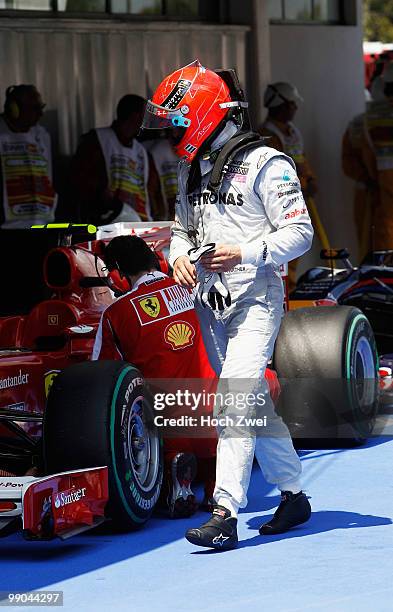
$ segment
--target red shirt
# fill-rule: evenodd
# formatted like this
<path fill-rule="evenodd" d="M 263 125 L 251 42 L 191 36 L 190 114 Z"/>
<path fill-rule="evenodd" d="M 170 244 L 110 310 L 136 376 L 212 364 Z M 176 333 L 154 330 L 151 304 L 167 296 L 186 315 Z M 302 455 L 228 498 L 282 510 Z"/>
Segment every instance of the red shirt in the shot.
<path fill-rule="evenodd" d="M 136 366 L 146 378 L 201 378 L 210 379 L 215 378 L 215 373 L 210 365 L 203 341 L 190 290 L 179 285 L 161 272 L 152 272 L 141 277 L 131 291 L 119 298 L 104 311 L 97 334 L 92 359 L 121 359 L 129 362 Z"/>

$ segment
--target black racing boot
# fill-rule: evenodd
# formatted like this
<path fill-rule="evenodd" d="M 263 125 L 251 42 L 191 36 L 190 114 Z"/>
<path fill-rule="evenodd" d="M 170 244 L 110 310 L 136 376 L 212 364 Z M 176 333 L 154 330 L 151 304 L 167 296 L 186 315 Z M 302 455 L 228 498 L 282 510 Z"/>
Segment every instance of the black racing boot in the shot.
<path fill-rule="evenodd" d="M 211 517 L 208 522 L 197 528 L 191 528 L 186 532 L 185 537 L 189 542 L 198 546 L 213 548 L 219 550 L 227 550 L 235 548 L 238 544 L 237 525 L 237 519 L 231 516 L 229 510 L 222 506 L 217 505 L 214 509 Z"/>
<path fill-rule="evenodd" d="M 167 500 L 169 514 L 170 518 L 184 518 L 192 516 L 198 510 L 198 504 L 195 496 L 191 488 L 191 485 L 196 476 L 197 470 L 197 461 L 195 455 L 191 453 L 179 453 L 172 459 L 167 485 L 169 490 Z"/>
<path fill-rule="evenodd" d="M 273 535 L 283 533 L 295 526 L 299 525 L 308 521 L 311 515 L 311 506 L 305 494 L 301 491 L 295 494 L 289 491 L 281 491 L 281 502 L 275 513 L 270 521 L 262 525 L 259 529 L 260 535 Z"/>

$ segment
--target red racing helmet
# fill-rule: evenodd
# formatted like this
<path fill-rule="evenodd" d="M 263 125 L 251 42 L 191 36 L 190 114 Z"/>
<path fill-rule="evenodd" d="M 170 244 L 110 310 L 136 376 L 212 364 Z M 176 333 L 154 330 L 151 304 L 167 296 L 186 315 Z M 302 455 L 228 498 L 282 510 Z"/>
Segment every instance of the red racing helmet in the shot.
<path fill-rule="evenodd" d="M 173 147 L 179 157 L 192 161 L 203 144 L 225 118 L 230 108 L 238 105 L 240 103 L 232 101 L 229 88 L 223 79 L 213 71 L 203 67 L 198 60 L 177 70 L 166 77 L 157 88 L 151 100 L 147 102 L 142 128 L 149 129 L 184 128 L 181 137 Z"/>

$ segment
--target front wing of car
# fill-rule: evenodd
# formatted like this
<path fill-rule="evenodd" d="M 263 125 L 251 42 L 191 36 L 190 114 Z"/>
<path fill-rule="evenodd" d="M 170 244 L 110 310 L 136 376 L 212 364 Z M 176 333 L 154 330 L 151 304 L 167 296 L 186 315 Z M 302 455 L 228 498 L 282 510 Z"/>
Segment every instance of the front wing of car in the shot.
<path fill-rule="evenodd" d="M 105 507 L 108 500 L 108 472 L 107 467 L 97 467 L 82 470 L 65 472 L 43 477 L 25 476 L 21 477 L 5 476 L 0 476 L 0 536 L 5 535 L 22 524 L 22 535 L 29 540 L 48 540 L 57 537 L 64 539 L 96 526 L 105 520 Z"/>

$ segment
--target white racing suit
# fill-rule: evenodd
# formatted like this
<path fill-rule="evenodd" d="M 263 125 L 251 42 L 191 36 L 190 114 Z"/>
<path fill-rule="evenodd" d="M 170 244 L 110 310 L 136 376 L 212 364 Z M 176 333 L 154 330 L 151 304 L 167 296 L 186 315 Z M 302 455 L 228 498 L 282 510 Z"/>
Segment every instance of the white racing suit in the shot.
<path fill-rule="evenodd" d="M 187 195 L 188 166 L 182 163 L 179 169 L 179 196 L 176 206 L 176 217 L 172 232 L 169 261 L 172 266 L 179 256 L 186 255 L 191 247 L 209 243 L 240 245 L 243 262 L 225 275 L 233 303 L 221 312 L 196 304 L 204 339 L 212 365 L 220 376 L 219 390 L 263 393 L 264 405 L 247 410 L 256 417 L 266 416 L 267 427 L 258 429 L 233 425 L 229 417 L 219 428 L 215 502 L 228 508 L 235 517 L 238 509 L 247 506 L 247 494 L 254 452 L 266 480 L 281 490 L 300 491 L 301 464 L 293 446 L 287 427 L 275 412 L 264 377 L 265 368 L 272 355 L 283 312 L 283 286 L 278 270 L 280 265 L 305 253 L 311 246 L 313 231 L 292 159 L 273 149 L 262 146 L 236 155 L 234 162 L 227 166 L 221 188 L 217 195 L 206 190 L 212 166 L 209 160 L 201 160 L 201 188 Z M 216 414 L 227 415 L 238 414 L 236 405 L 222 408 L 215 406 Z M 232 135 L 227 125 L 226 139 Z"/>

